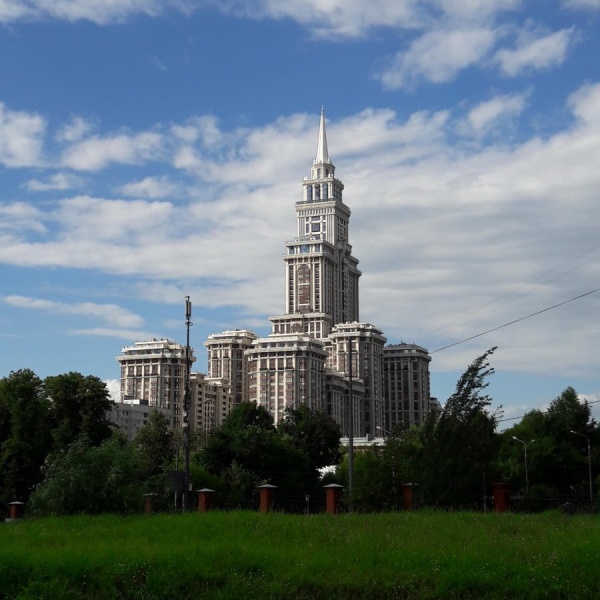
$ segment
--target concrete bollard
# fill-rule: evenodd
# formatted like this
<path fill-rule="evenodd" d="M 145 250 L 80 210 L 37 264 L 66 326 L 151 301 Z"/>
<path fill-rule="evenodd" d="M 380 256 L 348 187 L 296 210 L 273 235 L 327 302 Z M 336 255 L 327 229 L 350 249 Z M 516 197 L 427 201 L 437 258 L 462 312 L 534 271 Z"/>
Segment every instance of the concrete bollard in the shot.
<path fill-rule="evenodd" d="M 501 483 L 493 483 L 492 486 L 493 490 L 494 506 L 494 510 L 497 512 L 504 512 L 508 509 L 510 493 L 510 488 L 508 483 Z"/>
<path fill-rule="evenodd" d="M 329 514 L 337 514 L 339 511 L 339 505 L 341 497 L 344 487 L 338 484 L 333 483 L 323 486 L 326 491 L 326 512 Z"/>
<path fill-rule="evenodd" d="M 274 501 L 274 491 L 278 487 L 270 484 L 264 484 L 257 487 L 260 491 L 260 512 L 264 513 L 269 512 L 273 509 Z"/>
<path fill-rule="evenodd" d="M 211 510 L 214 494 L 214 490 L 207 488 L 203 488 L 197 491 L 198 495 L 198 512 L 207 512 Z"/>
<path fill-rule="evenodd" d="M 17 501 L 9 503 L 9 517 L 4 520 L 8 523 L 18 521 L 22 519 L 24 515 L 25 505 L 23 502 Z"/>

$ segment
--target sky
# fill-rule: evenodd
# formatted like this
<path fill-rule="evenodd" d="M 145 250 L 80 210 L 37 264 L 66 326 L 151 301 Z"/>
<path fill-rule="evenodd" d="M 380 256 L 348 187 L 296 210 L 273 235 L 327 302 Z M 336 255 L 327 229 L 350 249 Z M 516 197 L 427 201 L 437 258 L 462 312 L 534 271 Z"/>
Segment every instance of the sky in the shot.
<path fill-rule="evenodd" d="M 444 403 L 462 372 L 478 355 L 497 345 L 488 392 L 509 426 L 530 409 L 543 409 L 569 385 L 590 402 L 600 402 L 600 0 L 185 0 L 0 0 L 0 378 L 25 367 L 44 377 L 72 371 L 95 375 L 115 386 L 121 347 L 156 337 L 185 343 L 184 295 L 193 302 L 191 341 L 197 360 L 193 370 L 206 372 L 205 340 L 210 333 L 245 327 L 262 336 L 270 332 L 268 317 L 285 312 L 283 249 L 296 232 L 295 205 L 316 152 L 321 105 L 325 108 L 329 153 L 345 186 L 344 201 L 352 210 L 348 237 L 361 268 L 360 319 L 382 329 L 389 343 L 416 343 L 431 351 L 431 393 Z"/>

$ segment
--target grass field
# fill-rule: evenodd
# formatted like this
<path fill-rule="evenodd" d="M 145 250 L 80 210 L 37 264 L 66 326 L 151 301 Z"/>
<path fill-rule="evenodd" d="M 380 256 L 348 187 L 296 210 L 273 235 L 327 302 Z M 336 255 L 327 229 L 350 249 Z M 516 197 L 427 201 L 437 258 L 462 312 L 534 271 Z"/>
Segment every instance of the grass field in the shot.
<path fill-rule="evenodd" d="M 556 512 L 537 515 L 421 512 L 392 514 L 292 516 L 278 513 L 216 512 L 201 514 L 143 516 L 123 518 L 113 516 L 34 519 L 0 525 L 0 599 L 76 600 L 81 598 L 174 599 L 381 599 L 385 598 L 526 599 L 600 599 L 600 518 L 592 515 L 565 516 Z"/>

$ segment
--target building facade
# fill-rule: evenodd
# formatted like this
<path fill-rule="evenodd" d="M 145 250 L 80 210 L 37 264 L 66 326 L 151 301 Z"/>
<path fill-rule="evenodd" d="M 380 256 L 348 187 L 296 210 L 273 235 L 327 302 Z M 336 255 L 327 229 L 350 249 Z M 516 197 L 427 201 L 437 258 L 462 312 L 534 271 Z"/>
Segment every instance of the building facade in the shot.
<path fill-rule="evenodd" d="M 401 419 L 410 424 L 421 423 L 429 407 L 429 355 L 421 347 L 410 363 L 405 386 L 403 355 L 399 356 L 393 346 L 385 347 L 386 339 L 381 330 L 371 324 L 359 322 L 359 281 L 361 274 L 350 244 L 350 209 L 343 201 L 344 184 L 336 177 L 335 167 L 329 155 L 324 114 L 321 110 L 316 154 L 307 177 L 302 180 L 302 197 L 295 203 L 296 236 L 285 244 L 284 314 L 270 317 L 271 334 L 261 339 L 246 330 L 235 330 L 210 335 L 205 344 L 208 350 L 208 374 L 231 382 L 234 405 L 243 400 L 253 401 L 269 410 L 276 424 L 284 416 L 286 409 L 303 405 L 326 412 L 340 425 L 343 435 L 348 435 L 351 412 L 353 435 L 372 438 L 388 431 Z M 413 375 L 414 364 L 418 364 L 418 377 Z M 400 367 L 396 377 L 396 358 Z"/>
<path fill-rule="evenodd" d="M 403 423 L 409 426 L 422 423 L 430 411 L 437 410 L 437 406 L 432 405 L 430 394 L 430 385 L 429 364 L 432 359 L 426 349 L 414 344 L 406 344 L 387 345 L 383 351 L 383 365 L 385 396 L 385 423 L 384 428 L 389 431 L 399 423 Z"/>
<path fill-rule="evenodd" d="M 120 403 L 128 403 L 144 401 L 149 406 L 172 411 L 173 425 L 178 427 L 181 419 L 185 392 L 185 379 L 187 371 L 186 347 L 167 339 L 154 340 L 137 342 L 133 345 L 124 347 L 121 355 L 115 358 L 120 364 Z M 190 365 L 195 361 L 193 349 L 190 349 Z"/>
<path fill-rule="evenodd" d="M 351 416 L 353 436 L 369 438 L 379 436 L 401 422 L 411 425 L 422 423 L 429 411 L 440 407 L 429 394 L 429 353 L 419 346 L 403 344 L 385 346 L 387 341 L 381 329 L 359 320 L 359 282 L 361 274 L 350 244 L 350 209 L 343 201 L 344 184 L 335 176 L 335 167 L 329 155 L 323 109 L 319 125 L 317 151 L 308 176 L 302 180 L 302 197 L 295 203 L 296 237 L 285 243 L 284 314 L 270 317 L 271 333 L 262 339 L 247 329 L 237 329 L 211 334 L 205 342 L 208 357 L 207 374 L 192 373 L 190 379 L 190 418 L 193 428 L 209 432 L 220 425 L 233 407 L 244 401 L 253 401 L 269 410 L 277 425 L 287 409 L 303 405 L 326 412 L 340 425 L 343 435 L 348 436 Z M 181 426 L 187 370 L 186 347 L 164 339 L 155 339 L 125 347 L 117 359 L 121 366 L 120 403 L 134 403 L 171 412 L 173 426 Z M 190 366 L 196 360 L 190 348 Z M 123 408 L 121 416 L 134 412 Z"/>
<path fill-rule="evenodd" d="M 207 349 L 208 371 L 208 377 L 216 380 L 220 379 L 229 384 L 233 398 L 233 404 L 236 405 L 249 398 L 249 391 L 248 362 L 245 355 L 245 351 L 251 348 L 254 341 L 258 338 L 254 333 L 248 330 L 236 330 L 226 331 L 221 333 L 211 334 L 204 343 Z"/>
<path fill-rule="evenodd" d="M 208 433 L 222 424 L 234 405 L 234 399 L 229 382 L 221 378 L 212 378 L 200 373 L 191 373 L 190 378 L 190 422 L 192 430 L 199 430 Z"/>

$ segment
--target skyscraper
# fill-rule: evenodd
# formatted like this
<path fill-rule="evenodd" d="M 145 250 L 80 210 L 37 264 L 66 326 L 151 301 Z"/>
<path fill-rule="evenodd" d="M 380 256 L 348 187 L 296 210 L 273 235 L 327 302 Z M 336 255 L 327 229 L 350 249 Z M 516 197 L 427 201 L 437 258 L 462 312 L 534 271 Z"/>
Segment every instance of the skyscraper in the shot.
<path fill-rule="evenodd" d="M 406 415 L 411 423 L 421 416 L 429 397 L 428 360 L 421 361 L 420 368 L 427 371 L 418 381 L 423 387 L 419 392 L 419 409 L 408 414 L 391 408 L 386 400 L 384 378 L 385 337 L 379 328 L 359 320 L 359 281 L 361 274 L 349 240 L 351 210 L 343 201 L 344 184 L 335 175 L 335 167 L 329 155 L 324 112 L 322 108 L 320 119 L 316 154 L 308 176 L 302 181 L 302 197 L 295 203 L 296 219 L 296 237 L 285 244 L 285 314 L 270 317 L 271 333 L 265 338 L 256 338 L 252 332 L 235 330 L 211 335 L 205 344 L 209 351 L 209 376 L 226 378 L 240 393 L 234 394 L 236 404 L 241 399 L 257 402 L 271 413 L 276 423 L 284 416 L 286 409 L 304 405 L 327 413 L 338 422 L 345 436 L 348 432 L 349 396 L 352 395 L 353 431 L 356 436 L 378 435 L 398 416 Z M 245 361 L 232 368 L 233 348 L 243 350 Z M 247 376 L 247 388 L 239 380 Z M 416 392 L 411 379 L 411 394 Z"/>

